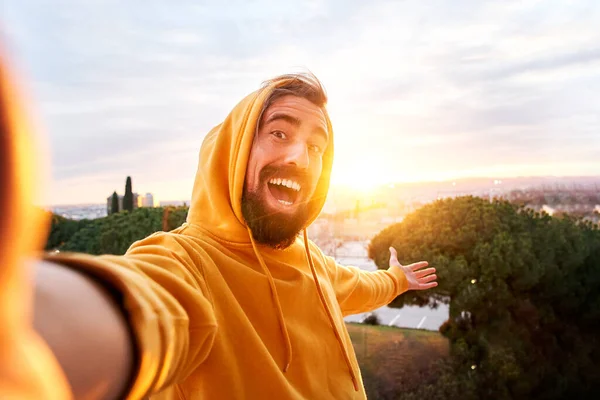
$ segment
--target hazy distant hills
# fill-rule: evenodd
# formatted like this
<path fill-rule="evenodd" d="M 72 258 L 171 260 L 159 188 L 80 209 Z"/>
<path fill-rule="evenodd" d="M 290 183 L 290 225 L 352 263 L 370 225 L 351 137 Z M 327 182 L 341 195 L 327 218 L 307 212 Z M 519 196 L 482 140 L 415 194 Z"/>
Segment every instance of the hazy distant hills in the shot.
<path fill-rule="evenodd" d="M 358 203 L 363 206 L 375 203 L 389 203 L 398 201 L 411 202 L 428 202 L 443 197 L 466 195 L 476 195 L 483 196 L 495 193 L 499 194 L 516 190 L 538 189 L 555 190 L 589 190 L 600 192 L 600 175 L 596 176 L 570 177 L 543 176 L 539 177 L 485 178 L 467 178 L 445 181 L 402 183 L 391 184 L 368 190 L 362 190 L 339 186 L 332 186 L 325 207 L 325 212 L 353 209 Z M 58 214 L 77 219 L 84 218 L 97 218 L 106 215 L 106 205 L 101 198 L 98 204 L 54 206 L 47 208 Z M 190 205 L 190 200 L 180 200 L 161 201 L 159 206 L 175 206 Z"/>
<path fill-rule="evenodd" d="M 568 177 L 545 176 L 531 177 L 491 178 L 487 177 L 479 178 L 466 178 L 447 181 L 419 182 L 390 184 L 367 191 L 363 191 L 344 187 L 333 187 L 329 194 L 325 212 L 343 209 L 351 209 L 358 202 L 362 205 L 377 203 L 387 203 L 395 201 L 418 202 L 429 202 L 441 197 L 453 197 L 463 195 L 485 196 L 505 193 L 514 190 L 541 189 L 550 190 L 590 190 L 600 192 L 600 176 Z"/>

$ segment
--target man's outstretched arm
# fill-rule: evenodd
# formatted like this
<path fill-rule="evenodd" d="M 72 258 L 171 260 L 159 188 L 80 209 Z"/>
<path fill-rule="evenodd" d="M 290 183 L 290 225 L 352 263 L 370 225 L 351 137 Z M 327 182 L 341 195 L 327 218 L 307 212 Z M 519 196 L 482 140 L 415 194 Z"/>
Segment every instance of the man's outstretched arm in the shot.
<path fill-rule="evenodd" d="M 83 273 L 61 265 L 45 261 L 38 261 L 35 268 L 34 328 L 48 344 L 61 366 L 70 384 L 75 398 L 114 399 L 121 397 L 132 379 L 134 364 L 134 345 L 127 321 L 115 299 L 108 289 Z"/>
<path fill-rule="evenodd" d="M 90 390 L 89 372 L 106 378 L 103 383 L 119 394 L 132 398 L 144 398 L 183 380 L 209 356 L 217 330 L 216 320 L 208 288 L 201 270 L 202 264 L 191 240 L 181 234 L 160 232 L 134 243 L 124 256 L 108 255 L 97 256 L 65 252 L 45 255 L 45 261 L 65 266 L 60 273 L 50 269 L 51 279 L 42 279 L 40 301 L 47 295 L 57 296 L 42 323 L 35 322 L 44 336 L 50 335 L 59 358 L 71 380 L 70 366 L 75 365 L 74 376 L 82 381 L 76 384 Z M 83 363 L 94 361 L 98 366 L 89 366 L 90 370 L 80 371 L 79 357 Z M 132 361 L 117 365 L 115 358 L 132 357 L 132 348 L 135 353 Z M 79 336 L 93 336 L 90 341 L 80 342 Z M 56 295 L 61 288 L 66 288 L 71 293 Z M 70 322 L 62 323 L 62 315 L 68 316 Z M 130 330 L 134 339 L 127 342 Z M 88 298 L 90 290 L 94 290 L 93 298 Z M 100 368 L 115 369 L 111 371 L 97 370 Z M 67 336 L 63 323 L 70 330 Z M 77 280 L 77 290 L 71 280 Z M 60 329 L 56 333 L 47 329 Z M 108 381 L 113 375 L 119 378 Z M 78 362 L 70 363 L 74 357 Z"/>
<path fill-rule="evenodd" d="M 339 265 L 332 257 L 326 257 L 334 290 L 344 316 L 363 312 L 367 312 L 388 304 L 397 296 L 409 290 L 424 290 L 437 286 L 435 268 L 428 268 L 428 262 L 420 262 L 405 266 L 399 263 L 395 249 L 390 248 L 390 261 L 388 270 L 364 271 L 356 267 Z"/>

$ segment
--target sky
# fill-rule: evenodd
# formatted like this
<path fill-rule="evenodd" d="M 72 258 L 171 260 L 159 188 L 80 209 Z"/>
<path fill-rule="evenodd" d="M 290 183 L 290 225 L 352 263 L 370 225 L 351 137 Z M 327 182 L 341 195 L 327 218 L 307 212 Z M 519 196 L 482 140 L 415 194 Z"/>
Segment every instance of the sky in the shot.
<path fill-rule="evenodd" d="M 551 175 L 562 176 L 600 176 L 600 1 L 346 1 L 224 1 L 2 0 L 0 18 L 3 40 L 19 72 L 50 158 L 46 172 L 44 203 L 51 204 L 103 203 L 113 191 L 124 192 L 125 178 L 131 175 L 135 192 L 153 192 L 161 201 L 190 199 L 200 145 L 207 131 L 222 121 L 235 104 L 267 79 L 286 72 L 314 71 L 327 89 L 336 147 L 332 184 L 364 188 L 392 182 L 443 180 L 474 176 L 499 177 Z"/>

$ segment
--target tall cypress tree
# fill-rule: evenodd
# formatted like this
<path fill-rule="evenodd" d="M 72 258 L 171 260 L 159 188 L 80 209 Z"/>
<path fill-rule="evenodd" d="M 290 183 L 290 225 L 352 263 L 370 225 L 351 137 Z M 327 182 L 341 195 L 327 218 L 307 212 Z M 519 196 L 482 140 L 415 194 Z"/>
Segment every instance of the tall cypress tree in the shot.
<path fill-rule="evenodd" d="M 133 197 L 132 186 L 131 177 L 128 176 L 126 182 L 125 192 L 123 200 L 123 210 L 127 210 L 131 212 L 133 209 Z"/>
<path fill-rule="evenodd" d="M 118 213 L 119 211 L 118 195 L 117 195 L 116 191 L 115 191 L 112 196 L 111 201 L 111 208 L 110 212 L 111 214 Z"/>

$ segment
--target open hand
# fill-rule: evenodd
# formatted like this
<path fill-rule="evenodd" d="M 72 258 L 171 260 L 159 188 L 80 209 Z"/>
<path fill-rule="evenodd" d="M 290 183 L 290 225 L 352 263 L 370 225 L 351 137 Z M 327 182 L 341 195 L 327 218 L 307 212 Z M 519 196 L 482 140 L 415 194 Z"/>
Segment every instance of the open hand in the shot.
<path fill-rule="evenodd" d="M 389 262 L 390 268 L 397 268 L 401 269 L 405 276 L 408 283 L 408 290 L 424 290 L 432 288 L 438 285 L 435 281 L 437 279 L 435 268 L 431 268 L 421 269 L 430 265 L 425 261 L 416 263 L 405 266 L 401 265 L 398 259 L 396 250 L 392 247 L 390 247 L 390 260 Z"/>

